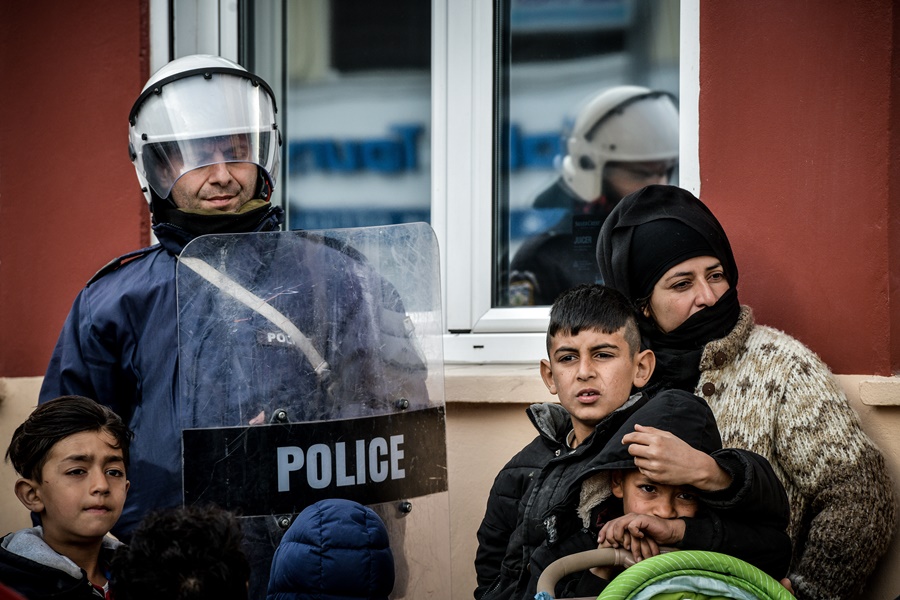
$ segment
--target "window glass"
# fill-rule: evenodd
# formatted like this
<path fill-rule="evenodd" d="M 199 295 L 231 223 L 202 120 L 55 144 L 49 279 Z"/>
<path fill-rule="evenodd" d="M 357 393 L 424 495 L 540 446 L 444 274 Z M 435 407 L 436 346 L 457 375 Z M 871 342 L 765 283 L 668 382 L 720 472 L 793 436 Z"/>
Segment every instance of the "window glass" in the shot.
<path fill-rule="evenodd" d="M 279 115 L 285 135 L 285 152 L 278 186 L 288 213 L 289 229 L 312 229 L 379 225 L 430 220 L 431 40 L 431 3 L 409 0 L 384 3 L 355 0 L 306 0 L 302 2 L 246 2 L 242 35 L 251 61 L 281 77 Z M 273 48 L 282 55 L 268 57 Z M 284 43 L 273 43 L 273 38 L 282 38 Z"/>
<path fill-rule="evenodd" d="M 595 256 L 595 242 L 604 218 L 622 195 L 651 183 L 677 182 L 678 135 L 677 98 L 679 83 L 679 2 L 675 0 L 497 0 L 495 17 L 495 162 L 492 307 L 550 304 L 558 293 L 579 282 L 600 282 Z"/>

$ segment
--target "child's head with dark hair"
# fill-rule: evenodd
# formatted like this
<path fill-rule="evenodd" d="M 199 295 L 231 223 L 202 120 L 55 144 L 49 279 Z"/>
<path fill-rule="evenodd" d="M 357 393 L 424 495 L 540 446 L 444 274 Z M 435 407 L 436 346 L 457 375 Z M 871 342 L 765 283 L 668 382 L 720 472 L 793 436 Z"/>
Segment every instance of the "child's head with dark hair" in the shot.
<path fill-rule="evenodd" d="M 163 597 L 172 600 L 246 600 L 250 569 L 248 560 L 242 548 L 243 536 L 237 519 L 232 513 L 213 506 L 188 506 L 149 513 L 135 531 L 128 546 L 119 548 L 111 563 L 111 591 L 116 600 L 156 600 Z"/>
<path fill-rule="evenodd" d="M 11 462 L 17 473 L 25 479 L 39 479 L 51 449 L 56 443 L 65 438 L 86 431 L 106 431 L 113 437 L 116 443 L 114 447 L 122 452 L 124 464 L 128 466 L 130 444 L 133 434 L 118 415 L 108 408 L 88 398 L 77 396 L 62 396 L 37 407 L 26 420 L 15 431 L 6 453 L 6 460 Z"/>
<path fill-rule="evenodd" d="M 15 493 L 24 506 L 40 517 L 43 541 L 57 553 L 64 555 L 74 546 L 85 548 L 92 545 L 99 552 L 103 539 L 117 521 L 123 509 L 129 484 L 126 478 L 128 454 L 132 433 L 114 412 L 90 399 L 78 396 L 64 396 L 40 405 L 14 432 L 6 457 L 21 476 L 15 483 Z"/>
<path fill-rule="evenodd" d="M 612 333 L 622 330 L 629 347 L 634 354 L 640 350 L 640 335 L 637 323 L 635 310 L 629 301 L 619 292 L 611 288 L 596 284 L 583 284 L 568 290 L 559 296 L 552 306 L 547 334 L 547 348 L 549 353 L 553 337 L 559 334 L 576 336 L 581 330 L 595 330 L 602 333 Z"/>
<path fill-rule="evenodd" d="M 655 358 L 651 350 L 640 350 L 640 336 L 633 308 L 619 292 L 595 283 L 575 287 L 563 293 L 554 303 L 551 309 L 547 340 L 548 359 L 541 360 L 541 376 L 550 393 L 558 396 L 560 404 L 567 410 L 572 420 L 574 438 L 568 442 L 572 448 L 588 438 L 601 420 L 625 404 L 634 389 L 646 386 L 655 365 Z"/>

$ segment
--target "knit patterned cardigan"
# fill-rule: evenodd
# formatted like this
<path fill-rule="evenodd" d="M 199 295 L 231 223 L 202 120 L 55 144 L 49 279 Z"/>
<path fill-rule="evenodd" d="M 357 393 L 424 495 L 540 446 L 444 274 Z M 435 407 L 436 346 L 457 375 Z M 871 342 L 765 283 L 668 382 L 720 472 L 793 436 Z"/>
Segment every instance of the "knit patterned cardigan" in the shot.
<path fill-rule="evenodd" d="M 746 448 L 767 458 L 786 489 L 791 507 L 789 534 L 795 547 L 789 576 L 799 599 L 846 599 L 858 596 L 878 559 L 888 547 L 895 524 L 895 498 L 882 454 L 862 430 L 857 416 L 827 366 L 808 348 L 782 331 L 754 324 L 751 308 L 743 306 L 736 328 L 726 337 L 706 344 L 700 363 L 701 375 L 694 393 L 707 400 L 715 415 L 725 447 Z"/>

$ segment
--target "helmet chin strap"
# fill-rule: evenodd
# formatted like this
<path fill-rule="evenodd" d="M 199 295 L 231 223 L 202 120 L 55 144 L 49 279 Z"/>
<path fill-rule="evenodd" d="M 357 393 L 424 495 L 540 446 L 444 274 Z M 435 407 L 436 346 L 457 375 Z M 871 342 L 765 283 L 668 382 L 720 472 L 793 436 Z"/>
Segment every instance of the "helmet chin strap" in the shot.
<path fill-rule="evenodd" d="M 254 197 L 259 198 L 267 202 L 270 201 L 273 190 L 269 184 L 269 180 L 264 174 L 262 169 L 258 167 L 258 175 L 257 192 Z"/>
<path fill-rule="evenodd" d="M 151 199 L 150 203 L 151 221 L 154 226 L 162 222 L 159 217 L 171 210 L 177 210 L 177 207 L 172 200 L 171 195 L 167 198 L 161 198 L 150 186 L 150 191 Z"/>

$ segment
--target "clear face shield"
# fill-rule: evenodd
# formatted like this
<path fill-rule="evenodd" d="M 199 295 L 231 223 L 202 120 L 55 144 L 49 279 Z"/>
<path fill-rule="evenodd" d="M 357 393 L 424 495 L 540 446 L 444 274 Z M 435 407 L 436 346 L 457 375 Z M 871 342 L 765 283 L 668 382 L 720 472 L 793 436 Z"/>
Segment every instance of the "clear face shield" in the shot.
<path fill-rule="evenodd" d="M 255 164 L 264 168 L 269 151 L 278 132 L 239 133 L 205 138 L 178 140 L 145 145 L 143 149 L 143 163 L 146 171 L 148 184 L 161 197 L 166 198 L 180 177 L 191 170 L 219 163 L 246 162 Z"/>
<path fill-rule="evenodd" d="M 275 119 L 276 108 L 271 91 L 262 81 L 248 78 L 248 74 L 234 70 L 219 72 L 209 71 L 179 74 L 176 79 L 168 78 L 147 87 L 135 104 L 130 117 L 130 152 L 141 183 L 162 198 L 168 197 L 176 181 L 188 171 L 214 164 L 232 162 L 247 162 L 260 166 L 269 178 L 269 186 L 273 187 L 277 176 L 280 140 Z"/>

